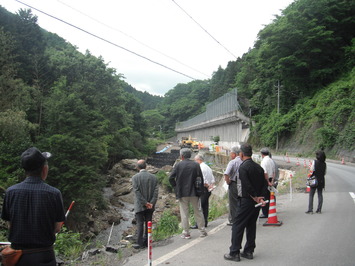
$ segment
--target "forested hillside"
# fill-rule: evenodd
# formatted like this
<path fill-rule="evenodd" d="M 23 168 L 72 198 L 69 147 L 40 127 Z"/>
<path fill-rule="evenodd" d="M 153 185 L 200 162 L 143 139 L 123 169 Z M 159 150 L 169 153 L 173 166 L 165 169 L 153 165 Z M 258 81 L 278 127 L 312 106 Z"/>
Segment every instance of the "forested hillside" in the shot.
<path fill-rule="evenodd" d="M 162 98 L 140 93 L 126 83 L 120 75 L 106 65 L 103 59 L 92 56 L 88 50 L 85 54 L 78 52 L 76 48 L 56 35 L 45 31 L 37 25 L 37 18 L 28 10 L 20 10 L 15 16 L 0 6 L 0 166 L 0 185 L 3 189 L 24 177 L 20 166 L 19 157 L 24 150 L 31 146 L 35 146 L 44 151 L 49 151 L 54 155 L 50 162 L 50 174 L 49 183 L 61 189 L 66 205 L 74 198 L 77 202 L 75 215 L 86 212 L 90 208 L 103 207 L 101 192 L 106 180 L 100 179 L 100 173 L 104 172 L 122 158 L 134 158 L 145 156 L 155 150 L 155 146 L 147 140 L 146 123 L 140 113 L 147 108 L 153 109 Z"/>
<path fill-rule="evenodd" d="M 233 88 L 238 88 L 239 100 L 246 115 L 250 114 L 255 123 L 250 141 L 259 146 L 268 146 L 275 149 L 277 133 L 280 139 L 280 148 L 302 153 L 312 152 L 316 149 L 323 148 L 336 154 L 346 151 L 353 152 L 355 140 L 354 115 L 355 98 L 354 91 L 355 41 L 354 37 L 355 27 L 355 2 L 348 0 L 296 0 L 259 33 L 254 47 L 237 60 L 230 62 L 224 70 L 220 66 L 209 81 L 194 81 L 187 84 L 180 84 L 166 94 L 159 108 L 160 113 L 166 116 L 165 129 L 172 130 L 176 121 L 183 121 L 201 112 L 207 103 L 219 97 Z M 278 81 L 280 85 L 280 112 L 277 111 Z"/>
<path fill-rule="evenodd" d="M 350 0 L 297 0 L 259 32 L 253 48 L 235 61 L 229 62 L 225 69 L 216 65 L 217 69 L 210 80 L 195 80 L 186 84 L 178 84 L 163 97 L 153 96 L 146 92 L 139 92 L 124 81 L 123 76 L 107 65 L 103 58 L 96 58 L 88 51 L 83 55 L 75 47 L 56 35 L 45 31 L 37 25 L 37 18 L 28 10 L 20 10 L 15 16 L 0 6 L 0 187 L 4 188 L 19 181 L 24 176 L 19 164 L 19 157 L 22 151 L 33 145 L 44 151 L 48 150 L 54 154 L 50 162 L 50 183 L 63 191 L 66 206 L 75 197 L 77 210 L 74 215 L 84 214 L 89 208 L 104 207 L 101 194 L 105 181 L 99 176 L 122 158 L 137 158 L 150 153 L 156 147 L 147 137 L 156 136 L 174 136 L 175 123 L 186 120 L 204 111 L 207 104 L 234 88 L 238 88 L 238 97 L 245 114 L 250 115 L 255 122 L 250 140 L 253 144 L 275 148 L 278 134 L 280 149 L 306 153 L 321 148 L 335 155 L 346 152 L 354 152 L 355 134 L 354 124 L 355 88 L 355 19 L 355 2 Z M 280 83 L 280 108 L 277 112 L 277 87 Z"/>

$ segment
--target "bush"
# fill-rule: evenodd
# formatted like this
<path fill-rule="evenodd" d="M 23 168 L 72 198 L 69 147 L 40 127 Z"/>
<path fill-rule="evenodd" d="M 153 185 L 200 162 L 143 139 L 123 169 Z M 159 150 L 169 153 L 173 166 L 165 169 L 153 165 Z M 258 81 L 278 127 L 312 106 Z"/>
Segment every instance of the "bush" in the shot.
<path fill-rule="evenodd" d="M 214 220 L 219 217 L 227 213 L 228 213 L 227 202 L 228 204 L 228 199 L 229 198 L 225 197 L 223 199 L 216 201 L 211 201 L 209 207 L 209 213 L 208 217 L 210 221 Z"/>
<path fill-rule="evenodd" d="M 62 255 L 65 259 L 70 260 L 71 260 L 75 259 L 80 256 L 83 251 L 84 251 L 85 247 L 83 243 L 80 238 L 80 233 L 75 233 L 69 230 L 68 230 L 63 226 L 61 231 L 57 236 L 55 244 L 55 251 L 57 255 Z"/>
<path fill-rule="evenodd" d="M 168 175 L 165 171 L 161 170 L 156 174 L 156 175 L 159 182 L 164 187 L 170 192 L 174 191 L 173 190 L 173 187 L 171 185 L 169 181 L 169 177 Z"/>
<path fill-rule="evenodd" d="M 169 210 L 165 210 L 158 223 L 156 228 L 153 231 L 153 239 L 156 241 L 162 240 L 181 232 L 181 230 L 179 227 L 179 221 L 177 217 L 178 216 L 173 215 L 173 213 Z"/>

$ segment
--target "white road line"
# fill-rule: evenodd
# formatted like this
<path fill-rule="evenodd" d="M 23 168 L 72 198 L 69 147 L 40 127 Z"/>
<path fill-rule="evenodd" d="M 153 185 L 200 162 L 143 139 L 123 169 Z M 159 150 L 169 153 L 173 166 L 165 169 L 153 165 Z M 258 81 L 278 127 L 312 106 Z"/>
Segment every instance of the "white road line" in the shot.
<path fill-rule="evenodd" d="M 167 254 L 158 258 L 153 260 L 153 264 L 156 265 L 158 265 L 168 260 L 191 247 L 197 244 L 205 239 L 206 237 L 202 238 L 198 238 L 194 240 Z M 209 231 L 208 234 L 207 238 L 212 235 L 216 233 L 222 229 L 226 226 L 227 222 L 225 222 L 220 225 Z M 147 266 L 148 266 L 148 264 L 144 265 Z"/>
<path fill-rule="evenodd" d="M 355 193 L 353 192 L 349 192 L 350 195 L 354 201 L 355 204 Z"/>

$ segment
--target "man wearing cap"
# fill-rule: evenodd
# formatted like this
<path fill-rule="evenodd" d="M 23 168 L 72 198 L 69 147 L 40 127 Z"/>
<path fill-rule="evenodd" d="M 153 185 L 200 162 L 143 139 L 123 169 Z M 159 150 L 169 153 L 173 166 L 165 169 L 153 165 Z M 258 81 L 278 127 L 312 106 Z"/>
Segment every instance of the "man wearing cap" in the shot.
<path fill-rule="evenodd" d="M 8 188 L 6 192 L 3 204 L 1 218 L 9 222 L 9 232 L 8 239 L 11 243 L 12 249 L 22 249 L 24 253 L 16 265 L 18 266 L 27 265 L 56 265 L 55 254 L 54 255 L 53 245 L 55 241 L 55 235 L 60 229 L 65 217 L 61 192 L 57 189 L 45 183 L 49 170 L 47 160 L 51 155 L 47 152 L 41 153 L 37 148 L 33 147 L 22 153 L 21 158 L 21 163 L 26 175 L 26 179 L 22 182 Z"/>
<path fill-rule="evenodd" d="M 264 175 L 267 182 L 270 187 L 274 185 L 275 173 L 275 165 L 274 161 L 269 157 L 270 153 L 268 149 L 266 148 L 262 148 L 260 152 L 262 157 L 261 166 L 264 170 Z M 259 218 L 268 218 L 269 207 L 269 203 L 264 207 L 262 207 L 262 214 Z M 265 199 L 268 200 L 270 199 L 270 193 L 268 190 L 268 193 Z"/>

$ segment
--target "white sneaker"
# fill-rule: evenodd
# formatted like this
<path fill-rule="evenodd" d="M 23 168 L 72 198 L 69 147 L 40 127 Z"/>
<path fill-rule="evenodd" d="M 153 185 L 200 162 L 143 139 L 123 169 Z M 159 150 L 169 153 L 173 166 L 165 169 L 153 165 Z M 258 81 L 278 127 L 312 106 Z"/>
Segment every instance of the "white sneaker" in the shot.
<path fill-rule="evenodd" d="M 183 233 L 180 237 L 184 239 L 191 239 L 191 235 L 189 234 L 185 234 Z"/>

